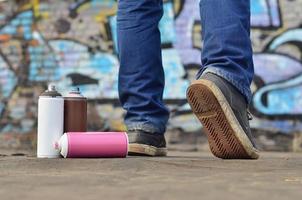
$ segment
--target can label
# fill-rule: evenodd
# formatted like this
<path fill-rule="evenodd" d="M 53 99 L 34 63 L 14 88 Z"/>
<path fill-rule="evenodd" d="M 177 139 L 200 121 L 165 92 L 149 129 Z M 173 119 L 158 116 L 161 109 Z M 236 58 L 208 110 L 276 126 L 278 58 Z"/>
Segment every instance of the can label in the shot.
<path fill-rule="evenodd" d="M 65 98 L 64 96 L 64 132 L 83 132 L 87 131 L 87 99 L 80 94 L 79 89 L 75 90 L 77 91 L 72 90 Z"/>
<path fill-rule="evenodd" d="M 126 132 L 80 132 L 82 133 L 76 132 L 70 132 L 64 134 L 56 144 L 56 148 L 59 149 L 63 157 L 68 158 L 87 158 L 91 157 L 96 158 L 108 157 L 112 158 L 117 157 L 126 157 L 128 152 L 128 138 Z"/>
<path fill-rule="evenodd" d="M 63 128 L 64 100 L 61 95 L 61 94 L 56 91 L 54 86 L 52 85 L 39 97 L 38 106 L 38 122 L 37 145 L 37 158 L 55 158 L 60 157 L 59 151 L 53 148 L 53 144 L 63 135 Z"/>

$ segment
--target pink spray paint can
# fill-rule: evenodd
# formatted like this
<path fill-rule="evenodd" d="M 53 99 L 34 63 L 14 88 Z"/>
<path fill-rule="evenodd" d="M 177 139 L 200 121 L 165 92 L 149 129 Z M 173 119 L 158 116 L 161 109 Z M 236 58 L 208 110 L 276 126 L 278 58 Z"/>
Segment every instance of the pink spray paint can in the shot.
<path fill-rule="evenodd" d="M 65 158 L 119 158 L 126 157 L 128 153 L 128 135 L 124 132 L 69 132 L 65 133 L 55 145 L 55 148 L 59 150 L 61 154 Z"/>

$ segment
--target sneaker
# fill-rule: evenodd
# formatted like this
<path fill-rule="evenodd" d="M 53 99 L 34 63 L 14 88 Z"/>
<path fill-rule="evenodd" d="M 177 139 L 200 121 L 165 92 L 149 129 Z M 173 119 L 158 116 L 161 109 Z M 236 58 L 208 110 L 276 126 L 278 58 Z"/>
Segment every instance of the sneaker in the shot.
<path fill-rule="evenodd" d="M 167 154 L 166 141 L 164 135 L 150 133 L 142 131 L 129 131 L 131 132 L 127 132 L 128 136 L 129 144 L 128 154 L 130 155 L 143 156 L 166 156 Z"/>
<path fill-rule="evenodd" d="M 212 73 L 207 73 L 202 75 L 201 79 L 194 81 L 187 90 L 187 98 L 192 110 L 202 124 L 208 139 L 211 152 L 217 157 L 224 159 L 257 159 L 259 155 L 254 143 L 249 124 L 249 116 L 246 101 L 244 97 L 237 89 L 224 79 Z"/>

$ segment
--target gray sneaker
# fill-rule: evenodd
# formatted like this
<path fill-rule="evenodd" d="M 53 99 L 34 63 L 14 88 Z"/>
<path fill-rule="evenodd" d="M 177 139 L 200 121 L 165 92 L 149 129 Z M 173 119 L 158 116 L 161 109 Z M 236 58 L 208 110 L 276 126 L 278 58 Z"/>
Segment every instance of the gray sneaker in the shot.
<path fill-rule="evenodd" d="M 127 132 L 128 136 L 129 144 L 128 154 L 130 155 L 141 156 L 166 156 L 167 154 L 166 141 L 164 135 L 160 134 L 156 134 L 150 133 L 143 131 L 140 130 L 136 131 L 131 131 Z"/>
<path fill-rule="evenodd" d="M 249 116 L 246 102 L 243 95 L 234 87 L 224 79 L 212 73 L 203 74 L 200 79 L 193 82 L 187 90 L 187 99 L 194 113 L 203 125 L 206 134 L 208 138 L 210 148 L 213 154 L 217 157 L 225 159 L 257 159 L 259 155 L 254 143 L 249 124 Z"/>

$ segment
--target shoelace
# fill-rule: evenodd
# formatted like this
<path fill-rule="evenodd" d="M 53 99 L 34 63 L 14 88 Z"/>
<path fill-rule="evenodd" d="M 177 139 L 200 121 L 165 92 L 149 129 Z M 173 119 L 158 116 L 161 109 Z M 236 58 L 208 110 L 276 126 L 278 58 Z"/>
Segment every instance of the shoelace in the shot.
<path fill-rule="evenodd" d="M 247 112 L 248 120 L 252 120 L 253 118 L 253 116 L 249 110 L 247 110 Z"/>

